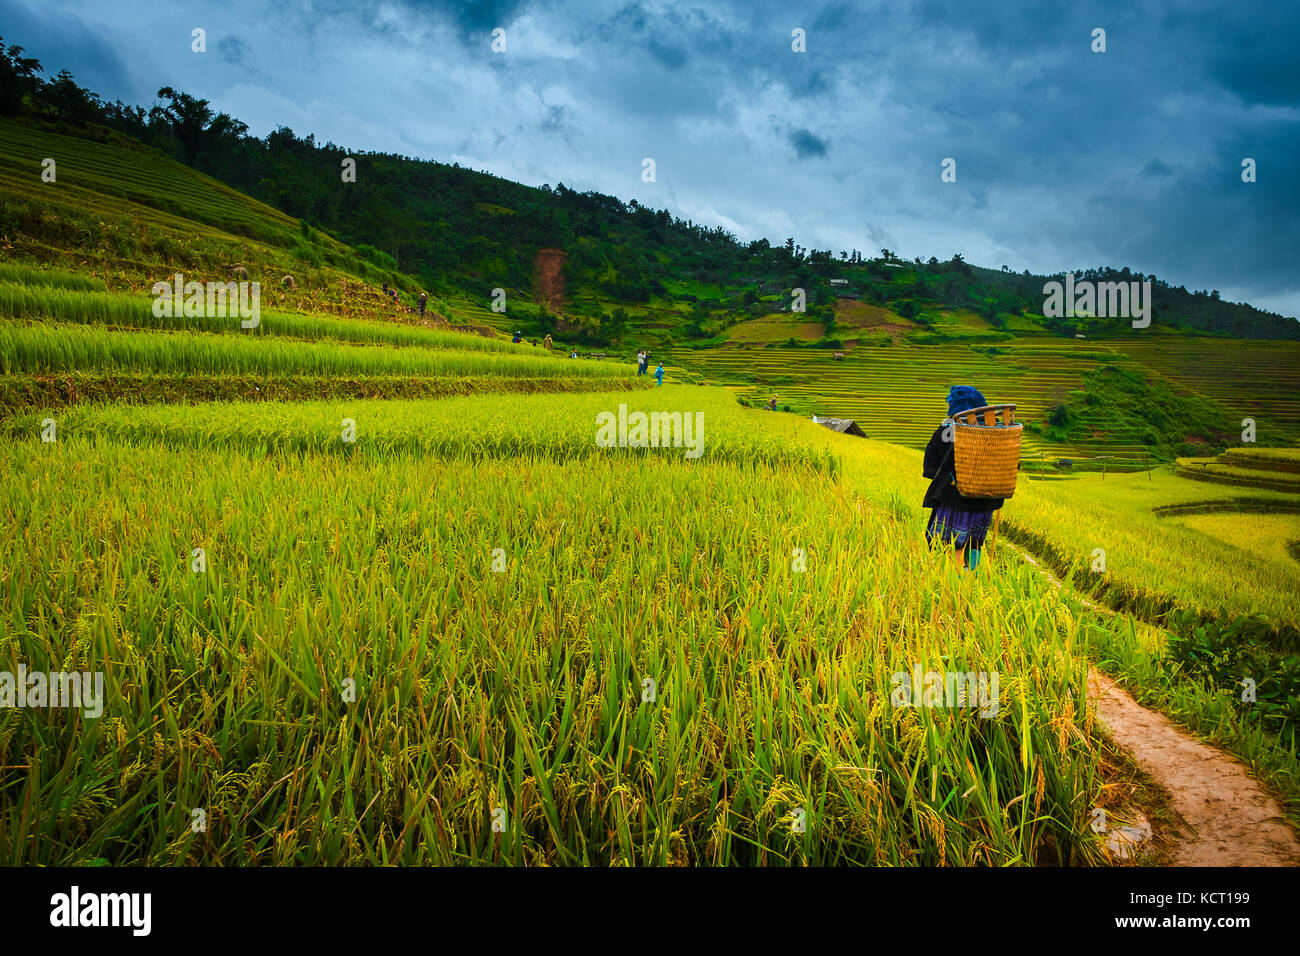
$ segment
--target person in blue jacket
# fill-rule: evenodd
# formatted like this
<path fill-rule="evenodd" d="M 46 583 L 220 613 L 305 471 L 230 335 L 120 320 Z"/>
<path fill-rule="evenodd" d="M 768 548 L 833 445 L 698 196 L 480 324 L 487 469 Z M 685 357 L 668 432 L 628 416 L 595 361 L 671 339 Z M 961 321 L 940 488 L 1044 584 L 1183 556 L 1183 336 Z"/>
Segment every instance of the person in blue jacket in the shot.
<path fill-rule="evenodd" d="M 953 431 L 951 419 L 954 414 L 988 405 L 979 390 L 967 386 L 953 386 L 948 396 L 948 419 L 936 429 L 925 450 L 923 462 L 923 477 L 932 479 L 923 499 L 923 507 L 932 510 L 926 531 L 927 542 L 936 537 L 963 552 L 964 566 L 973 571 L 977 566 L 994 514 L 1005 502 L 1000 498 L 969 498 L 961 495 L 956 485 L 956 475 L 953 457 Z"/>
<path fill-rule="evenodd" d="M 664 376 L 665 372 L 662 363 L 659 363 L 654 374 L 657 380 L 657 385 L 662 386 Z"/>

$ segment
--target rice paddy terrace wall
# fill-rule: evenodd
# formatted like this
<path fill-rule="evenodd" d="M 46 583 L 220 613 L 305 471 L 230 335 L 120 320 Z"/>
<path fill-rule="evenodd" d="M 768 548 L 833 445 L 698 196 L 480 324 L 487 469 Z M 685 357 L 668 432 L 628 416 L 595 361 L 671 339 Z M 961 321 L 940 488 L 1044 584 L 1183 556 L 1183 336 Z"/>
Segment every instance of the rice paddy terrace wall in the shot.
<path fill-rule="evenodd" d="M 1216 458 L 1179 458 L 1176 463 L 1177 474 L 1195 480 L 1300 494 L 1300 449 L 1282 448 L 1259 448 L 1243 447 L 1230 449 Z"/>

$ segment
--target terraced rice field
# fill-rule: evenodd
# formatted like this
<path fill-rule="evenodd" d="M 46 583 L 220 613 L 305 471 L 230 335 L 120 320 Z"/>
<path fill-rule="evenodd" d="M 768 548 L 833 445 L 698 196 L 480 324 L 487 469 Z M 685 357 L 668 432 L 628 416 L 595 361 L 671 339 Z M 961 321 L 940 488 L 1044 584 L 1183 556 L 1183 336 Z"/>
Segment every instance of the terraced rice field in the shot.
<path fill-rule="evenodd" d="M 0 124 L 0 212 L 23 222 L 0 277 L 0 617 L 0 669 L 103 668 L 102 716 L 0 707 L 0 862 L 10 865 L 682 864 L 1087 865 L 1112 862 L 1092 813 L 1120 808 L 1143 784 L 1087 706 L 1089 668 L 1127 655 L 1124 675 L 1166 710 L 1230 740 L 1297 805 L 1293 714 L 1271 737 L 1233 704 L 1231 685 L 1161 691 L 1132 617 L 1093 613 L 992 540 L 976 577 L 925 541 L 919 447 L 943 416 L 949 386 L 971 383 L 1033 423 L 1100 363 L 1133 363 L 1159 339 L 1103 344 L 1047 339 L 1004 345 L 998 354 L 958 345 L 859 347 L 842 363 L 822 349 L 732 348 L 697 354 L 696 369 L 752 399 L 777 393 L 800 410 L 856 417 L 875 441 L 833 434 L 800 417 L 743 409 L 722 389 L 633 379 L 628 364 L 567 361 L 538 349 L 419 325 L 360 281 L 375 278 L 355 252 L 164 158 Z M 1157 508 L 1207 508 L 1204 484 L 1161 475 L 1026 482 L 1003 511 L 1003 537 L 1028 545 L 1078 587 L 1155 619 L 1262 617 L 1279 649 L 1258 689 L 1266 702 L 1298 633 L 1295 496 L 1256 494 L 1283 523 Z M 213 279 L 237 256 L 263 281 L 305 262 L 293 297 L 277 287 L 256 331 L 215 316 L 154 317 L 142 292 L 177 269 Z M 1172 342 L 1168 375 L 1233 395 L 1245 387 L 1261 413 L 1300 417 L 1271 373 L 1290 378 L 1295 347 L 1245 344 L 1220 362 L 1223 342 Z M 603 441 L 600 419 L 629 406 L 663 422 L 696 422 L 684 442 Z M 981 699 L 897 699 L 899 677 L 980 675 Z M 1072 449 L 1026 435 L 1025 452 L 1053 457 L 1143 452 L 1126 431 Z M 661 299 L 627 310 L 639 329 L 668 329 L 674 303 Z M 61 156 L 59 187 L 31 198 L 30 174 L 45 154 Z M 516 321 L 466 294 L 459 317 L 507 331 Z M 988 324 L 971 312 L 941 316 L 939 327 L 979 336 Z M 857 306 L 860 328 L 892 326 L 883 310 Z M 205 808 L 209 829 L 191 828 L 192 808 Z"/>
<path fill-rule="evenodd" d="M 370 268 L 369 285 L 360 278 L 370 264 L 359 264 L 356 251 L 317 231 L 306 237 L 297 220 L 171 159 L 117 136 L 100 143 L 0 119 L 0 215 L 9 225 L 4 257 L 24 269 L 41 265 L 72 269 L 111 292 L 148 293 L 153 283 L 179 272 L 198 281 L 229 279 L 228 265 L 245 265 L 251 280 L 261 281 L 263 308 L 389 320 L 405 315 L 380 293 L 381 275 Z M 34 191 L 32 185 L 45 157 L 56 159 L 56 182 Z M 293 274 L 297 289 L 281 288 L 280 278 Z M 8 280 L 27 283 L 31 277 L 9 272 Z M 411 280 L 399 280 L 412 305 Z"/>
<path fill-rule="evenodd" d="M 1265 515 L 1283 541 L 1298 501 L 1294 495 L 1272 490 L 1236 488 L 1187 479 L 1162 469 L 1153 475 L 1088 475 L 1062 482 L 1022 482 L 1003 510 L 1001 530 L 1070 577 L 1075 586 L 1157 619 L 1172 610 L 1190 610 L 1207 619 L 1233 619 L 1261 613 L 1287 634 L 1300 634 L 1300 616 L 1294 596 L 1300 592 L 1300 565 L 1279 555 L 1278 547 L 1251 544 L 1253 515 Z M 1228 516 L 1228 522 L 1193 522 L 1185 519 L 1204 514 Z M 1096 548 L 1104 552 L 1104 571 L 1094 570 Z M 1226 533 L 1237 521 L 1235 537 Z"/>
<path fill-rule="evenodd" d="M 1291 565 L 1295 560 L 1296 547 L 1300 544 L 1300 515 L 1268 514 L 1213 513 L 1182 516 L 1171 519 L 1218 540 L 1231 547 L 1237 548 L 1281 565 Z"/>
<path fill-rule="evenodd" d="M 58 192 L 82 209 L 96 210 L 113 215 L 121 210 L 121 200 L 160 212 L 147 218 L 169 227 L 183 227 L 185 220 L 201 222 L 233 234 L 266 239 L 274 237 L 276 226 L 286 232 L 297 231 L 297 220 L 197 171 L 186 169 L 184 175 L 176 175 L 178 164 L 156 152 L 140 146 L 124 156 L 125 140 L 101 143 L 48 131 L 38 131 L 10 122 L 0 123 L 0 154 L 6 161 L 0 172 L 0 187 L 11 187 L 19 193 L 31 191 L 30 183 L 46 157 L 55 157 Z"/>
<path fill-rule="evenodd" d="M 1133 341 L 1111 342 L 1115 349 L 1137 361 L 1222 403 L 1229 409 L 1260 421 L 1268 419 L 1291 430 L 1300 428 L 1300 399 L 1295 390 L 1295 370 L 1300 367 L 1300 343 L 1283 341 L 1218 340 L 1209 338 L 1135 337 Z"/>
<path fill-rule="evenodd" d="M 627 377 L 627 370 L 615 365 L 590 362 L 566 361 L 538 349 L 528 353 L 492 355 L 481 351 L 415 348 L 400 349 L 275 339 L 264 341 L 232 335 L 155 332 L 116 332 L 82 326 L 47 323 L 40 326 L 0 325 L 0 366 L 4 373 L 50 373 L 83 370 L 144 370 L 162 373 L 383 375 L 428 376 L 460 375 L 553 376 L 604 378 Z"/>
<path fill-rule="evenodd" d="M 10 864 L 667 864 L 1086 865 L 1106 862 L 1104 840 L 1087 825 L 1092 807 L 1110 807 L 1130 785 L 1086 703 L 1087 650 L 1099 627 L 1076 618 L 1030 568 L 1013 559 L 979 589 L 926 547 L 913 509 L 889 498 L 919 496 L 918 454 L 740 408 L 722 391 L 672 385 L 626 398 L 639 409 L 689 409 L 704 417 L 706 455 L 691 461 L 676 448 L 596 448 L 595 411 L 617 407 L 605 396 L 427 402 L 75 409 L 53 444 L 40 441 L 36 416 L 20 419 L 4 449 L 0 558 L 15 571 L 0 581 L 0 611 L 12 629 L 3 664 L 107 663 L 103 720 L 2 710 L 0 724 L 0 860 Z M 917 669 L 1001 675 L 989 708 L 891 705 L 897 677 Z M 345 448 L 337 428 L 344 413 L 357 420 L 357 443 Z M 827 471 L 826 449 L 850 462 L 851 479 Z M 191 831 L 189 807 L 207 808 L 208 831 Z"/>
<path fill-rule="evenodd" d="M 155 315 L 149 297 L 102 290 L 105 284 L 62 271 L 9 264 L 0 271 L 0 408 L 25 408 L 49 400 L 61 405 L 111 395 L 131 402 L 232 398 L 363 396 L 409 396 L 478 392 L 602 390 L 632 386 L 631 367 L 614 362 L 573 361 L 546 350 L 447 328 L 270 310 L 259 316 L 255 328 L 243 328 L 240 316 L 223 308 L 212 313 Z"/>
<path fill-rule="evenodd" d="M 1016 401 L 1018 419 L 1025 423 L 1044 421 L 1056 396 L 1081 386 L 1081 374 L 1116 357 L 1108 350 L 1093 348 L 1074 351 L 1066 341 L 1056 340 L 1054 349 L 1008 344 L 1006 354 L 994 356 L 962 346 L 904 346 L 856 348 L 838 362 L 828 350 L 775 348 L 755 349 L 731 348 L 700 351 L 691 359 L 692 367 L 711 382 L 744 384 L 738 391 L 747 398 L 765 401 L 772 393 L 801 412 L 856 419 L 871 438 L 912 447 L 923 447 L 945 414 L 947 390 L 954 384 L 976 384 L 990 402 Z M 1048 443 L 1027 430 L 1022 443 L 1026 457 L 1083 457 L 1103 454 L 1145 457 L 1147 448 L 1123 435 L 1109 436 L 1085 447 Z"/>
<path fill-rule="evenodd" d="M 1228 450 L 1216 458 L 1179 458 L 1176 462 L 1177 473 L 1184 477 L 1229 485 L 1248 486 L 1300 494 L 1300 448 L 1276 448 L 1244 446 Z"/>
<path fill-rule="evenodd" d="M 1109 363 L 1121 367 L 1147 366 L 1180 385 L 1259 421 L 1270 421 L 1286 429 L 1300 430 L 1300 401 L 1294 394 L 1294 369 L 1300 366 L 1300 343 L 1246 341 L 1154 335 L 1121 340 L 1073 341 L 1047 335 L 998 345 L 998 356 L 960 345 L 857 347 L 838 362 L 829 350 L 737 347 L 695 352 L 690 365 L 709 381 L 731 385 L 741 396 L 764 403 L 774 392 L 796 411 L 856 419 L 871 437 L 912 447 L 922 447 L 943 415 L 946 391 L 953 384 L 974 384 L 992 401 L 1016 401 L 1021 422 L 1042 422 L 1054 403 L 1082 385 L 1082 374 Z M 1146 424 L 1136 419 L 1129 428 L 1098 434 L 1095 442 L 1058 445 L 1026 430 L 1023 446 L 1025 458 L 1126 456 L 1144 459 L 1149 451 L 1138 437 Z"/>

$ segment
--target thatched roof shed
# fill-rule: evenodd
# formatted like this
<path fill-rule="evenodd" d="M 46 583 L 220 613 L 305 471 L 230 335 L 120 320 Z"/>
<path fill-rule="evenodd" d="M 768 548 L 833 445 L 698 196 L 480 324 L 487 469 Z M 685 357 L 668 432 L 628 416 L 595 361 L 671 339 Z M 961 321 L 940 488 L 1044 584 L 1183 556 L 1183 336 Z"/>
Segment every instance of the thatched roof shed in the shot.
<path fill-rule="evenodd" d="M 862 429 L 853 419 L 819 417 L 814 414 L 813 421 L 834 431 L 859 437 L 867 437 Z"/>

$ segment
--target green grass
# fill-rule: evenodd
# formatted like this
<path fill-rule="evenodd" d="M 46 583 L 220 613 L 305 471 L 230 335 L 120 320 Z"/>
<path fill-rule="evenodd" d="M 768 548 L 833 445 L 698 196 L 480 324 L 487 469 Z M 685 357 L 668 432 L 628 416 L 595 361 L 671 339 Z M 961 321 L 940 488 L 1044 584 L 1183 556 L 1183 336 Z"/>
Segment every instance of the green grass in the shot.
<path fill-rule="evenodd" d="M 305 240 L 297 220 L 158 153 L 103 130 L 73 137 L 12 120 L 0 120 L 0 235 L 8 262 L 0 280 L 30 285 L 101 289 L 145 295 L 154 283 L 180 272 L 192 278 L 228 278 L 227 266 L 240 262 L 262 286 L 264 307 L 374 319 L 390 318 L 397 310 L 378 288 L 384 280 L 401 289 L 409 306 L 419 289 L 413 279 L 378 267 L 332 237 L 319 232 Z M 41 162 L 46 156 L 57 160 L 57 182 L 40 182 Z M 296 278 L 297 290 L 281 289 L 280 279 L 287 274 Z M 80 280 L 62 279 L 72 272 L 84 277 Z"/>
<path fill-rule="evenodd" d="M 1195 458 L 1178 458 L 1175 463 L 1178 475 L 1189 479 L 1231 485 L 1294 492 L 1300 492 L 1300 469 L 1293 469 L 1293 462 L 1238 456 L 1225 455 L 1217 459 Z"/>
<path fill-rule="evenodd" d="M 1294 598 L 1300 591 L 1300 566 L 1292 560 L 1266 560 L 1242 542 L 1235 547 L 1152 510 L 1180 505 L 1191 508 L 1207 499 L 1206 485 L 1160 471 L 1155 474 L 1085 475 L 1072 482 L 1023 482 L 1005 508 L 1002 525 L 1010 535 L 1044 557 L 1081 589 L 1158 622 L 1173 620 L 1182 611 L 1202 620 L 1222 622 L 1232 618 L 1259 618 L 1261 629 L 1289 645 L 1300 636 L 1300 612 Z M 1285 507 L 1296 500 L 1293 495 L 1259 495 L 1259 500 Z M 1105 572 L 1093 572 L 1096 548 L 1105 552 Z"/>
<path fill-rule="evenodd" d="M 141 330 L 198 331 L 255 338 L 268 335 L 316 341 L 329 340 L 355 344 L 376 344 L 531 355 L 537 357 L 536 349 L 497 338 L 418 325 L 259 309 L 259 325 L 253 329 L 242 329 L 235 298 L 227 307 L 225 317 L 214 314 L 184 315 L 178 304 L 171 315 L 154 315 L 153 300 L 119 293 L 72 291 L 61 288 L 37 288 L 0 281 L 0 317 L 35 321 L 44 320 Z"/>
<path fill-rule="evenodd" d="M 1168 455 L 1178 444 L 1203 438 L 1182 414 L 1191 407 L 1202 414 L 1195 420 L 1222 431 L 1235 424 L 1242 409 L 1260 416 L 1260 427 L 1281 438 L 1300 434 L 1300 418 L 1286 393 L 1300 355 L 1300 343 L 1248 343 L 1217 340 L 1217 357 L 1197 344 L 1171 343 L 1170 352 L 1187 349 L 1199 359 L 1167 368 L 1163 381 L 1127 353 L 1131 350 L 1147 355 L 1145 340 L 1071 343 L 1056 337 L 1021 339 L 988 347 L 949 342 L 854 348 L 838 363 L 831 354 L 800 349 L 727 347 L 694 352 L 682 358 L 689 368 L 709 382 L 744 385 L 744 397 L 765 402 L 777 381 L 781 400 L 800 413 L 855 418 L 872 438 L 922 448 L 946 412 L 945 396 L 953 384 L 973 384 L 991 401 L 1015 401 L 1018 419 L 1028 425 L 1022 441 L 1023 456 L 1051 461 L 1108 455 L 1143 460 L 1150 455 Z M 1106 401 L 1089 405 L 1087 398 L 1106 365 L 1154 382 L 1135 389 L 1131 408 Z M 1055 405 L 1079 391 L 1076 423 L 1065 440 L 1056 440 L 1048 423 Z M 1151 422 L 1152 395 L 1159 399 L 1167 421 Z M 1218 385 L 1227 375 L 1232 383 L 1231 401 Z M 1200 400 L 1202 387 L 1214 404 Z M 1164 444 L 1151 442 L 1153 430 Z M 846 329 L 835 335 L 853 338 Z"/>
<path fill-rule="evenodd" d="M 1182 516 L 1174 520 L 1223 542 L 1234 548 L 1246 550 L 1276 565 L 1285 565 L 1292 560 L 1289 547 L 1300 540 L 1300 516 L 1272 514 L 1240 514 L 1219 513 Z"/>
<path fill-rule="evenodd" d="M 842 441 L 800 421 L 789 435 L 715 391 L 667 388 L 643 397 L 705 410 L 709 447 L 701 459 L 613 450 L 557 461 L 550 456 L 594 423 L 564 401 L 471 401 L 482 423 L 519 418 L 518 434 L 538 436 L 539 454 L 517 455 L 504 431 L 475 448 L 454 402 L 363 407 L 356 414 L 361 442 L 381 428 L 412 436 L 438 424 L 465 442 L 382 443 L 356 456 L 329 452 L 307 406 L 135 412 L 112 409 L 68 418 L 57 443 L 7 441 L 0 546 L 4 666 L 105 671 L 108 705 L 97 721 L 65 711 L 0 710 L 0 855 L 6 863 L 412 864 L 457 863 L 1009 865 L 1101 862 L 1089 810 L 1115 799 L 1101 770 L 1112 759 L 1083 701 L 1087 650 L 1075 621 L 1029 569 L 1014 562 L 973 583 L 923 546 L 912 512 L 867 473 L 896 473 L 895 451 L 853 461 L 854 478 L 839 482 L 811 465 Z M 892 674 L 913 669 L 999 672 L 1000 712 L 891 707 Z M 774 441 L 789 452 L 779 463 L 722 452 Z M 194 807 L 206 809 L 207 832 L 189 828 Z M 296 433 L 268 452 L 260 435 Z M 202 547 L 207 570 L 192 571 L 192 549 Z M 491 832 L 495 808 L 506 811 L 504 832 Z M 804 549 L 806 572 L 793 568 L 792 549 Z M 654 702 L 641 699 L 647 677 L 657 684 Z"/>
<path fill-rule="evenodd" d="M 71 192 L 109 197 L 179 216 L 232 234 L 290 247 L 297 230 L 297 220 L 148 148 L 117 135 L 105 133 L 103 142 L 88 136 L 73 136 L 10 120 L 0 121 L 0 156 L 5 160 L 0 185 L 16 184 L 22 176 L 27 190 L 51 194 Z M 42 183 L 39 179 L 45 157 L 56 160 L 56 183 Z"/>
<path fill-rule="evenodd" d="M 751 344 L 762 344 L 784 342 L 792 337 L 806 341 L 815 341 L 823 337 L 823 326 L 821 322 L 792 322 L 788 315 L 783 317 L 778 313 L 773 316 L 745 320 L 725 330 L 726 337 L 731 342 Z"/>
<path fill-rule="evenodd" d="M 80 273 L 62 270 L 36 267 L 19 263 L 0 262 L 0 282 L 11 288 L 26 286 L 46 287 L 83 293 L 88 292 L 103 292 L 106 287 L 103 281 Z"/>
<path fill-rule="evenodd" d="M 1300 448 L 1239 447 L 1227 450 L 1222 457 L 1225 462 L 1246 464 L 1257 469 L 1287 471 L 1293 472 L 1300 471 Z"/>
<path fill-rule="evenodd" d="M 91 370 L 148 371 L 153 373 L 359 375 L 551 377 L 563 375 L 595 379 L 629 376 L 628 367 L 607 363 L 576 361 L 537 354 L 493 354 L 480 351 L 411 348 L 395 349 L 328 342 L 303 342 L 268 336 L 255 337 L 213 334 L 178 334 L 151 331 L 121 332 L 87 326 L 44 323 L 37 325 L 0 324 L 0 371 L 7 375 L 18 373 L 53 373 Z"/>
<path fill-rule="evenodd" d="M 648 387 L 644 381 L 618 377 L 590 378 L 565 377 L 449 376 L 318 376 L 291 374 L 161 374 L 138 372 L 77 372 L 43 375 L 0 376 L 0 420 L 35 410 L 61 414 L 60 409 L 87 404 L 115 404 L 127 406 L 213 402 L 277 402 L 439 398 L 474 394 L 600 392 L 632 391 Z"/>
<path fill-rule="evenodd" d="M 103 434 L 118 441 L 253 451 L 286 451 L 382 458 L 399 452 L 444 458 L 460 456 L 477 459 L 539 456 L 555 461 L 592 457 L 684 457 L 685 445 L 639 449 L 597 447 L 597 416 L 626 404 L 630 410 L 690 412 L 702 416 L 701 448 L 710 458 L 742 465 L 796 464 L 833 474 L 835 459 L 777 436 L 745 427 L 745 412 L 719 392 L 686 386 L 666 386 L 629 394 L 607 394 L 455 397 L 442 401 L 373 401 L 272 403 L 251 407 L 243 403 L 195 405 L 181 409 L 168 406 L 85 406 L 59 413 L 58 432 L 68 438 Z M 6 423 L 5 430 L 12 438 L 40 435 L 43 412 L 27 412 Z M 342 420 L 351 418 L 356 424 L 356 442 L 342 441 Z"/>

